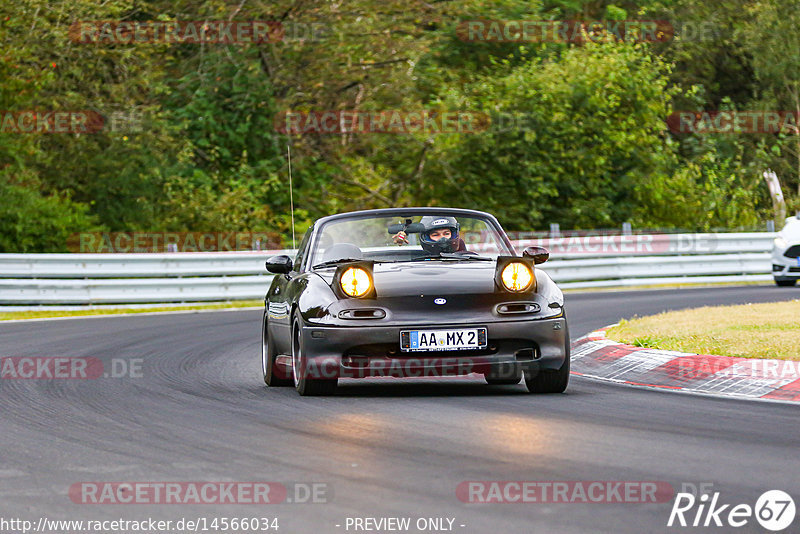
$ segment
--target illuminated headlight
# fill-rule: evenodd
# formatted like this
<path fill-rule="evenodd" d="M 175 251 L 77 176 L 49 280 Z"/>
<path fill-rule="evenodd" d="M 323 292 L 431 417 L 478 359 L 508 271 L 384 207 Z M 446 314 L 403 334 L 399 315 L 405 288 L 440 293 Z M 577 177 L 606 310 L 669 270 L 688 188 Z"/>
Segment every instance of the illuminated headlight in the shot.
<path fill-rule="evenodd" d="M 508 263 L 503 269 L 501 273 L 501 281 L 506 289 L 513 292 L 521 292 L 529 289 L 533 281 L 533 274 L 530 268 L 525 264 L 517 261 Z"/>
<path fill-rule="evenodd" d="M 774 240 L 774 244 L 776 248 L 782 249 L 787 248 L 787 242 L 781 237 L 776 237 Z"/>
<path fill-rule="evenodd" d="M 343 292 L 348 296 L 357 298 L 366 295 L 370 290 L 372 286 L 372 281 L 368 272 L 364 269 L 360 267 L 348 267 L 342 274 L 340 278 L 340 285 Z"/>

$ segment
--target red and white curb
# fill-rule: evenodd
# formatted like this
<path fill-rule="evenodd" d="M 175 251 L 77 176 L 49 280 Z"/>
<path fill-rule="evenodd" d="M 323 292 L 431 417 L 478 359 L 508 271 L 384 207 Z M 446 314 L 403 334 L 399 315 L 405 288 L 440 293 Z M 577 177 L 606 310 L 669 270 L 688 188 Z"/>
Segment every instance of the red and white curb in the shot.
<path fill-rule="evenodd" d="M 573 374 L 632 385 L 715 395 L 800 403 L 800 361 L 757 359 L 694 354 L 636 347 L 607 339 L 605 333 L 607 327 L 589 334 L 573 342 L 571 359 Z"/>

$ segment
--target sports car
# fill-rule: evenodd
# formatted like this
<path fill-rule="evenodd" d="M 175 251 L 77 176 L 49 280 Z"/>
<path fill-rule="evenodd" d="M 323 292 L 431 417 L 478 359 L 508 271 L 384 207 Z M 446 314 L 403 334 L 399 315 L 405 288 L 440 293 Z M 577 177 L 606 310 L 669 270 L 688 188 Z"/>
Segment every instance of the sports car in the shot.
<path fill-rule="evenodd" d="M 772 272 L 775 283 L 779 286 L 794 286 L 797 280 L 800 279 L 800 212 L 797 216 L 787 218 L 784 227 L 778 234 L 774 240 L 772 252 Z"/>
<path fill-rule="evenodd" d="M 570 342 L 562 292 L 539 265 L 550 257 L 543 247 L 528 247 L 518 256 L 495 216 L 479 211 L 449 208 L 391 208 L 337 214 L 319 219 L 306 232 L 293 259 L 282 254 L 268 258 L 265 268 L 275 275 L 266 296 L 262 325 L 262 375 L 268 387 L 294 386 L 300 395 L 329 395 L 335 393 L 340 378 L 395 377 L 399 378 L 483 375 L 488 385 L 517 384 L 523 379 L 530 393 L 562 393 L 567 387 L 570 369 Z"/>

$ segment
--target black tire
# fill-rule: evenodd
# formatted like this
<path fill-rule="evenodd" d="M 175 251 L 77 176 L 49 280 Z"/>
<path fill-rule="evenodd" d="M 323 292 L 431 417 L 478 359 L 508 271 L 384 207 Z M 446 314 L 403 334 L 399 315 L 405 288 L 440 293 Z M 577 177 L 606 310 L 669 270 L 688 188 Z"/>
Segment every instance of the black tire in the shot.
<path fill-rule="evenodd" d="M 286 374 L 283 370 L 276 368 L 275 359 L 277 355 L 274 350 L 273 344 L 271 339 L 268 335 L 266 314 L 262 323 L 262 372 L 264 381 L 267 386 L 274 387 L 285 387 L 294 385 L 291 376 L 280 376 Z"/>
<path fill-rule="evenodd" d="M 797 279 L 775 279 L 775 284 L 780 287 L 791 287 L 795 286 L 796 280 Z"/>
<path fill-rule="evenodd" d="M 525 372 L 525 381 L 527 388 L 530 393 L 542 394 L 547 393 L 561 393 L 565 391 L 569 382 L 570 370 L 569 352 L 561 367 L 555 371 L 551 371 Z"/>
<path fill-rule="evenodd" d="M 555 393 L 561 393 L 565 391 L 568 385 L 570 374 L 570 339 L 568 327 L 565 322 L 565 359 L 561 367 L 555 371 L 540 371 L 534 370 L 529 372 L 525 372 L 525 380 L 526 386 L 529 392 L 538 394 Z"/>
<path fill-rule="evenodd" d="M 328 379 L 324 379 L 316 376 L 312 376 L 307 372 L 306 361 L 300 329 L 301 323 L 299 317 L 295 317 L 292 329 L 292 368 L 293 382 L 298 393 L 302 396 L 327 396 L 335 394 L 338 382 L 338 378 Z"/>

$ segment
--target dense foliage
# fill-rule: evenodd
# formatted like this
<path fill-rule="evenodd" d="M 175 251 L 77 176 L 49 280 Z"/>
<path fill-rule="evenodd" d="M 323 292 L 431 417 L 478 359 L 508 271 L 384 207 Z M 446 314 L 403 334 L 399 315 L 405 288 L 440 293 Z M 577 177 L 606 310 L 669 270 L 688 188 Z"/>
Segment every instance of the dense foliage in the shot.
<path fill-rule="evenodd" d="M 68 235 L 85 231 L 209 232 L 276 231 L 289 235 L 287 145 L 292 146 L 295 208 L 300 228 L 315 217 L 337 211 L 399 205 L 441 205 L 476 208 L 496 213 L 508 230 L 536 230 L 556 221 L 565 229 L 610 228 L 629 221 L 636 227 L 698 229 L 756 227 L 774 215 L 762 172 L 769 167 L 778 172 L 791 211 L 800 206 L 800 136 L 795 133 L 676 133 L 667 129 L 667 116 L 680 110 L 775 110 L 800 112 L 800 14 L 793 0 L 642 0 L 638 2 L 613 0 L 439 0 L 261 1 L 68 0 L 17 0 L 0 4 L 0 110 L 94 110 L 107 119 L 99 133 L 0 133 L 0 252 L 66 251 Z M 78 21 L 254 21 L 281 21 L 284 37 L 274 42 L 236 44 L 76 42 L 70 28 Z M 285 111 L 462 111 L 491 117 L 488 127 L 454 133 L 283 133 L 276 125 Z M 507 42 L 464 39 L 463 22 L 477 20 L 666 20 L 676 31 L 671 38 L 648 42 L 608 37 L 580 42 Z"/>

